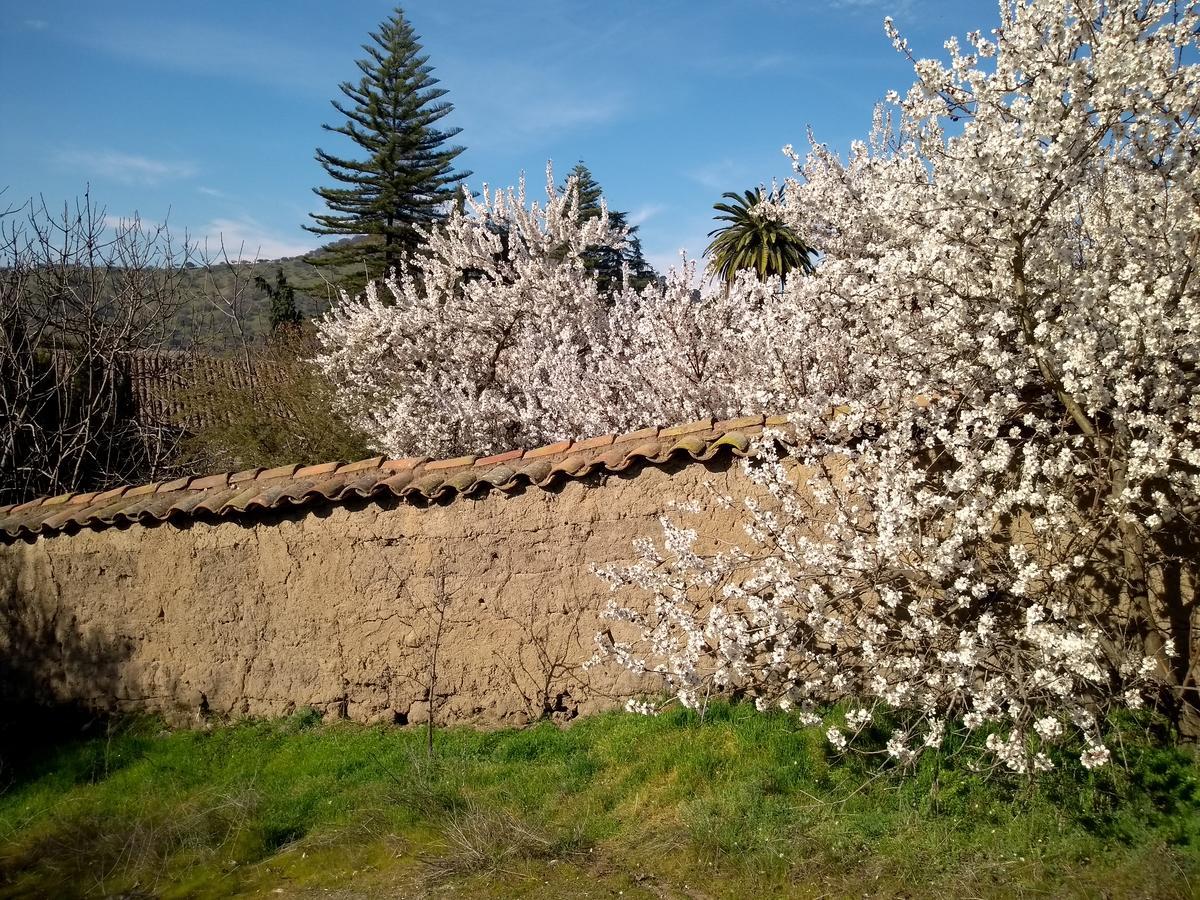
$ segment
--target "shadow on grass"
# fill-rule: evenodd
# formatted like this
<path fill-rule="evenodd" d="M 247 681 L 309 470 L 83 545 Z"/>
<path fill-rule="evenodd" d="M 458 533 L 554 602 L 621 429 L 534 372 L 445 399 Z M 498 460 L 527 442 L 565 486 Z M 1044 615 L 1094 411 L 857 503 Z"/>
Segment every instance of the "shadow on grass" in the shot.
<path fill-rule="evenodd" d="M 35 595 L 24 586 L 19 565 L 7 560 L 0 569 L 0 792 L 45 766 L 57 748 L 67 743 L 105 734 L 117 698 L 121 667 L 129 655 L 128 639 L 112 638 L 96 630 L 85 630 L 78 621 L 49 598 Z"/>

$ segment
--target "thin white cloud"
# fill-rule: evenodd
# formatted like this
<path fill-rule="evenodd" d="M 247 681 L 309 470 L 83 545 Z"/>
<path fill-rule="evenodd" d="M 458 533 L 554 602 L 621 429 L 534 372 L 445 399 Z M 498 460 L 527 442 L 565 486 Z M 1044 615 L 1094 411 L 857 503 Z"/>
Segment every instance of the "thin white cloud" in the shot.
<path fill-rule="evenodd" d="M 734 51 L 709 54 L 686 60 L 684 64 L 708 77 L 717 77 L 723 81 L 760 79 L 766 74 L 778 72 L 786 74 L 791 70 L 808 73 L 821 66 L 821 55 L 808 52 L 801 56 L 792 53 L 770 52 L 755 49 L 746 51 Z"/>
<path fill-rule="evenodd" d="M 78 170 L 90 177 L 107 178 L 124 184 L 153 186 L 166 182 L 190 178 L 196 173 L 196 166 L 190 162 L 155 159 L 147 156 L 116 151 L 88 150 L 67 150 L 57 153 L 57 161 L 60 166 Z"/>
<path fill-rule="evenodd" d="M 300 256 L 316 248 L 316 241 L 282 235 L 273 231 L 249 215 L 242 215 L 235 218 L 215 218 L 199 230 L 198 244 L 203 252 L 214 255 L 224 251 L 232 261 L 248 261 Z"/>
<path fill-rule="evenodd" d="M 692 168 L 685 173 L 687 177 L 709 189 L 722 192 L 741 189 L 747 167 L 730 159 L 724 159 Z"/>
<path fill-rule="evenodd" d="M 842 9 L 850 11 L 876 12 L 881 11 L 896 16 L 906 15 L 913 10 L 916 0 L 830 0 L 830 6 L 835 9 Z"/>
<path fill-rule="evenodd" d="M 255 82 L 302 93 L 328 92 L 336 89 L 338 68 L 314 47 L 297 46 L 244 27 L 217 25 L 199 21 L 164 22 L 148 17 L 143 19 L 110 19 L 87 31 L 73 36 L 76 40 L 114 56 L 159 68 L 205 77 Z"/>
<path fill-rule="evenodd" d="M 439 74 L 455 107 L 454 122 L 473 123 L 460 137 L 475 152 L 517 151 L 536 148 L 540 153 L 552 140 L 563 135 L 616 121 L 630 108 L 629 98 L 622 89 L 584 77 L 569 69 L 556 72 L 539 66 L 520 62 L 490 63 L 488 67 L 451 61 Z"/>
<path fill-rule="evenodd" d="M 224 191 L 206 186 L 198 186 L 196 189 L 198 193 L 215 198 L 225 198 L 229 196 Z"/>
<path fill-rule="evenodd" d="M 791 54 L 769 54 L 753 58 L 749 67 L 755 72 L 764 72 L 784 69 L 795 63 L 796 57 Z"/>
<path fill-rule="evenodd" d="M 107 214 L 103 217 L 103 221 L 106 227 L 114 231 L 122 231 L 133 226 L 135 222 L 141 221 L 136 213 L 131 216 L 124 216 Z"/>
<path fill-rule="evenodd" d="M 628 223 L 632 226 L 640 226 L 655 216 L 664 211 L 665 206 L 657 204 L 647 204 L 631 212 L 627 218 Z"/>
<path fill-rule="evenodd" d="M 42 19 L 24 19 L 23 24 L 26 28 L 39 31 L 47 29 L 49 26 L 49 22 Z"/>

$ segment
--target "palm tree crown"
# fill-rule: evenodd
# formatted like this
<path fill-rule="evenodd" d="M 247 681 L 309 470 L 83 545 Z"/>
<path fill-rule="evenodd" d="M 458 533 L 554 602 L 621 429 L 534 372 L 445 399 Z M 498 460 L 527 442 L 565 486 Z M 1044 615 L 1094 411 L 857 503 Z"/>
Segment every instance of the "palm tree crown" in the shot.
<path fill-rule="evenodd" d="M 815 269 L 810 257 L 814 252 L 795 231 L 783 222 L 774 203 L 776 195 L 747 189 L 742 195 L 726 191 L 722 196 L 733 203 L 714 203 L 714 209 L 723 214 L 714 218 L 730 223 L 709 232 L 709 237 L 716 236 L 704 252 L 710 258 L 709 270 L 727 284 L 732 282 L 739 271 L 753 268 L 761 278 L 777 274 L 782 280 L 794 269 L 810 275 Z"/>

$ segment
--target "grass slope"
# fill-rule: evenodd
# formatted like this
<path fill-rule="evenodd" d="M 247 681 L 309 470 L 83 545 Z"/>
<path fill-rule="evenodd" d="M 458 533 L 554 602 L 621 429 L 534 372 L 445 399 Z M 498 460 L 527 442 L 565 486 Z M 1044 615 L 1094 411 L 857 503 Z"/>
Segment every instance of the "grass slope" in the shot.
<path fill-rule="evenodd" d="M 1123 745 L 1124 766 L 1088 773 L 1074 766 L 1032 788 L 1021 782 L 984 782 L 969 770 L 968 754 L 929 760 L 911 778 L 882 773 L 862 762 L 831 758 L 819 732 L 782 713 L 760 714 L 745 706 L 720 706 L 702 723 L 683 711 L 651 719 L 615 713 L 578 722 L 565 731 L 547 724 L 520 731 L 449 730 L 438 734 L 436 758 L 425 757 L 421 730 L 320 723 L 311 712 L 276 722 L 251 722 L 193 732 L 170 732 L 147 720 L 61 745 L 29 766 L 7 767 L 0 802 L 0 896 L 216 897 L 281 893 L 291 896 L 651 897 L 1020 896 L 1191 897 L 1200 889 L 1200 770 L 1189 752 L 1135 741 Z"/>
<path fill-rule="evenodd" d="M 181 301 L 169 325 L 169 346 L 177 350 L 199 346 L 212 352 L 226 350 L 236 346 L 235 336 L 228 321 L 212 304 L 218 297 L 233 298 L 241 288 L 240 309 L 247 335 L 253 341 L 261 340 L 270 333 L 270 301 L 266 294 L 253 285 L 256 275 L 274 285 L 277 271 L 281 271 L 296 291 L 296 307 L 305 318 L 317 317 L 326 312 L 337 299 L 336 287 L 345 271 L 320 269 L 298 257 L 230 265 L 216 262 L 209 270 L 198 266 L 184 269 L 180 284 Z"/>

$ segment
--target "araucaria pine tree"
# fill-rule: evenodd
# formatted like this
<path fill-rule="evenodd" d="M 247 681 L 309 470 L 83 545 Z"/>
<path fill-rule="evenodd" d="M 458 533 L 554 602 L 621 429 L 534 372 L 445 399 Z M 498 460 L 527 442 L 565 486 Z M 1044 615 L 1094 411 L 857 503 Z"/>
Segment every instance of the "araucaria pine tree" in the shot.
<path fill-rule="evenodd" d="M 368 56 L 356 62 L 363 75 L 356 85 L 347 81 L 338 86 L 349 102 L 334 99 L 331 104 L 347 119 L 342 125 L 323 125 L 325 129 L 348 137 L 364 154 L 359 158 L 342 157 L 318 148 L 315 157 L 339 185 L 313 188 L 328 207 L 328 212 L 311 214 L 316 224 L 304 227 L 315 234 L 360 238 L 339 243 L 313 259 L 317 264 L 365 266 L 369 278 L 383 275 L 399 263 L 403 254 L 416 248 L 422 240 L 419 228 L 441 220 L 459 185 L 469 172 L 453 170 L 453 162 L 464 148 L 447 144 L 461 129 L 439 129 L 434 125 L 454 109 L 451 103 L 439 100 L 447 93 L 438 83 L 413 29 L 399 7 L 363 47 Z"/>

